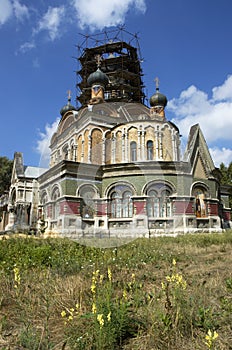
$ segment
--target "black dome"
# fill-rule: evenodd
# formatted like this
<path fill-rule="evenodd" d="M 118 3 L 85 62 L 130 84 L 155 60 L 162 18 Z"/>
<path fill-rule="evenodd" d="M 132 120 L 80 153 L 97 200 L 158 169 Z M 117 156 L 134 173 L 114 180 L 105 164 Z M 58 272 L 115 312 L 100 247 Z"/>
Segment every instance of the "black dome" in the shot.
<path fill-rule="evenodd" d="M 161 106 L 165 107 L 167 104 L 167 97 L 159 92 L 159 90 L 157 89 L 155 94 L 151 96 L 150 101 L 150 105 L 153 107 L 157 106 Z"/>
<path fill-rule="evenodd" d="M 73 106 L 72 106 L 70 102 L 72 101 L 69 99 L 67 104 L 61 108 L 60 113 L 62 117 L 63 117 L 66 112 L 71 111 L 77 111 L 77 109 Z"/>
<path fill-rule="evenodd" d="M 91 86 L 95 84 L 103 85 L 104 86 L 108 84 L 109 80 L 106 74 L 101 71 L 99 67 L 96 71 L 90 74 L 87 80 L 88 85 Z"/>

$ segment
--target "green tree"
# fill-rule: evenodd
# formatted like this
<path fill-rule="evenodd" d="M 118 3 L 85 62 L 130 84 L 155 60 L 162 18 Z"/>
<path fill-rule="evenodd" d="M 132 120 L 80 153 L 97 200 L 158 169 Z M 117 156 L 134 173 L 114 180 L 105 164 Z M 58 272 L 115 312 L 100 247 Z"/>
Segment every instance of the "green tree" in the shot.
<path fill-rule="evenodd" d="M 227 168 L 224 163 L 222 163 L 220 165 L 220 169 L 222 177 L 221 176 L 221 181 L 220 181 L 222 185 L 228 185 L 232 186 L 232 163 L 231 161 Z M 229 203 L 231 208 L 232 208 L 232 187 L 231 187 L 229 199 Z"/>
<path fill-rule="evenodd" d="M 222 174 L 221 181 L 220 179 L 221 184 L 228 184 L 228 180 L 227 176 L 228 170 L 224 163 L 221 163 L 220 166 L 221 176 Z"/>
<path fill-rule="evenodd" d="M 232 185 L 232 162 L 231 161 L 227 168 L 224 163 L 221 163 L 220 165 L 220 169 L 222 176 L 221 180 L 221 184 L 226 185 Z"/>
<path fill-rule="evenodd" d="M 6 191 L 9 189 L 11 181 L 11 177 L 13 164 L 13 163 L 14 162 L 6 157 L 0 157 L 0 196 Z"/>

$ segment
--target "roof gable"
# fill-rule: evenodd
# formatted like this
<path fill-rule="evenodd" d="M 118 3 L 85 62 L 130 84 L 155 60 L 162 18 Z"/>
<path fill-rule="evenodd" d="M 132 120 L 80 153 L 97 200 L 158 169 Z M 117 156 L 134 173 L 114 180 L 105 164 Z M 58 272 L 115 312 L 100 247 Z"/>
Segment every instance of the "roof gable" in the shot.
<path fill-rule="evenodd" d="M 200 128 L 199 124 L 196 124 L 191 127 L 188 139 L 188 141 L 184 156 L 184 161 L 188 161 L 191 166 L 193 175 L 196 177 L 205 178 L 209 177 L 215 169 L 215 167 L 206 142 L 203 134 Z"/>

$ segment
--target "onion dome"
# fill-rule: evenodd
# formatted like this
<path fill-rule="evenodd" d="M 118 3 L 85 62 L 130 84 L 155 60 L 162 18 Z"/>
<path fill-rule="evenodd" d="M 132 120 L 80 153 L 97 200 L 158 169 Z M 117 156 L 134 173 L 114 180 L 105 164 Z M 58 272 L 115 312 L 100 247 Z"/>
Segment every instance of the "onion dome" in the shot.
<path fill-rule="evenodd" d="M 108 84 L 109 82 L 109 80 L 106 74 L 101 71 L 99 67 L 98 68 L 95 72 L 94 72 L 90 74 L 87 80 L 87 82 L 89 86 L 98 85 L 104 86 Z"/>
<path fill-rule="evenodd" d="M 159 92 L 159 88 L 156 88 L 156 92 L 155 94 L 151 96 L 150 100 L 150 104 L 152 107 L 159 106 L 166 107 L 167 103 L 167 97 L 161 93 Z"/>
<path fill-rule="evenodd" d="M 165 108 L 167 104 L 167 97 L 159 92 L 159 79 L 157 78 L 155 78 L 156 86 L 156 93 L 152 95 L 150 99 L 150 103 L 151 107 L 156 107 L 160 106 Z"/>
<path fill-rule="evenodd" d="M 71 97 L 69 92 L 68 100 L 67 104 L 61 108 L 60 113 L 62 117 L 63 117 L 66 112 L 71 111 L 77 111 L 77 109 L 72 105 L 71 104 Z"/>

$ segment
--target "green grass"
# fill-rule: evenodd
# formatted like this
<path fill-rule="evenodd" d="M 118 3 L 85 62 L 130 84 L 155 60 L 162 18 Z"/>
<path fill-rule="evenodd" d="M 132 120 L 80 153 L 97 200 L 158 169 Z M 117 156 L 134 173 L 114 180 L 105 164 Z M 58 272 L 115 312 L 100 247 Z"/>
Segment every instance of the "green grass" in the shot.
<path fill-rule="evenodd" d="M 232 258 L 232 231 L 220 234 L 188 235 L 135 240 L 123 245 L 115 240 L 113 248 L 96 248 L 80 244 L 67 239 L 49 239 L 21 238 L 16 236 L 0 241 L 0 349 L 36 349 L 80 349 L 90 350 L 119 349 L 131 350 L 168 349 L 174 350 L 232 349 L 232 274 L 231 270 Z M 212 342 L 206 337 L 209 331 L 219 334 Z"/>

